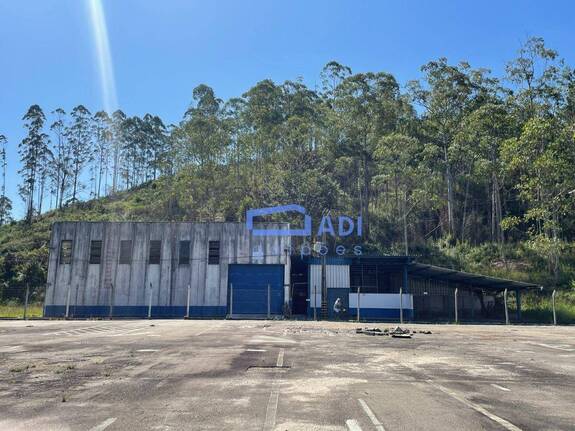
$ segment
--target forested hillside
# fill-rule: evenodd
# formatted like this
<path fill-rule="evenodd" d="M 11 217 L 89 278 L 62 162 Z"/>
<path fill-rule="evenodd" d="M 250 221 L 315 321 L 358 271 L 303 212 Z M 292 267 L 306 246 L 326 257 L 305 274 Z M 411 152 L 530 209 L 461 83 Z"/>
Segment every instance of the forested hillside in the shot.
<path fill-rule="evenodd" d="M 26 205 L 26 217 L 19 221 L 10 221 L 11 204 L 3 189 L 0 204 L 0 288 L 44 281 L 49 225 L 53 220 L 242 220 L 247 208 L 299 203 L 315 216 L 330 208 L 335 213 L 362 215 L 367 251 L 416 255 L 423 261 L 543 283 L 569 289 L 575 277 L 575 71 L 540 39 L 530 39 L 507 65 L 505 76 L 494 77 L 488 70 L 463 63 L 453 64 L 442 58 L 428 63 L 413 75 L 420 78 L 401 86 L 392 75 L 384 72 L 357 73 L 334 61 L 324 66 L 317 89 L 296 80 L 279 84 L 264 79 L 235 99 L 220 100 L 216 90 L 202 84 L 193 90 L 192 101 L 179 124 L 167 125 L 157 116 L 130 117 L 121 111 L 91 113 L 83 106 L 46 112 L 34 104 L 22 118 L 28 136 L 20 143 L 1 137 L 2 145 L 18 145 L 21 158 L 20 193 Z"/>

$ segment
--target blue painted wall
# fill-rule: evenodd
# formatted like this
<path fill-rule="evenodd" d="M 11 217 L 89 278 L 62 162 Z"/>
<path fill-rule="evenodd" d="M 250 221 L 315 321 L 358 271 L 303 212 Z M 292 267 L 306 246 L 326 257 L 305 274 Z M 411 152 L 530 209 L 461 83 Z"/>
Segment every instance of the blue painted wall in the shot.
<path fill-rule="evenodd" d="M 233 315 L 267 315 L 268 309 L 268 283 L 270 287 L 270 312 L 274 315 L 283 315 L 284 293 L 284 265 L 246 264 L 235 264 L 229 266 L 228 273 L 228 310 L 231 302 L 229 298 L 233 291 Z M 233 289 L 229 286 L 233 284 Z"/>
<path fill-rule="evenodd" d="M 69 306 L 69 318 L 87 318 L 110 317 L 110 308 L 107 306 Z M 226 306 L 190 306 L 190 317 L 195 318 L 220 318 L 226 316 Z M 186 306 L 152 306 L 151 318 L 183 318 L 186 314 Z M 118 306 L 113 308 L 113 317 L 144 318 L 148 316 L 148 306 Z M 66 309 L 65 305 L 49 305 L 45 307 L 44 317 L 65 317 L 65 313 Z"/>

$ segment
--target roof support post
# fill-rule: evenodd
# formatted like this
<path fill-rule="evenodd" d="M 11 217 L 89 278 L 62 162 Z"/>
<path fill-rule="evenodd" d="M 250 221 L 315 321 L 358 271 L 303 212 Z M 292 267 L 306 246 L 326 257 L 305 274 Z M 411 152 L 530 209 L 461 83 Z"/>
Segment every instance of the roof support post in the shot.
<path fill-rule="evenodd" d="M 508 290 L 509 289 L 505 288 L 504 293 L 504 303 L 505 317 L 505 321 L 506 325 L 509 325 L 509 317 L 507 299 Z"/>
<path fill-rule="evenodd" d="M 404 264 L 403 269 L 403 286 L 405 290 L 405 293 L 409 293 L 410 289 L 409 288 L 408 269 L 408 268 L 407 264 Z"/>
<path fill-rule="evenodd" d="M 458 287 L 456 287 L 454 293 L 454 303 L 455 319 L 455 323 L 459 323 L 458 314 Z"/>
<path fill-rule="evenodd" d="M 554 289 L 552 293 L 552 304 L 553 320 L 553 324 L 556 325 L 557 325 L 556 308 L 556 300 L 555 302 L 556 294 L 556 290 Z"/>
<path fill-rule="evenodd" d="M 403 288 L 401 285 L 399 289 L 399 293 L 400 313 L 400 323 L 403 324 Z"/>
<path fill-rule="evenodd" d="M 521 294 L 519 289 L 517 289 L 515 290 L 516 300 L 516 315 L 517 321 L 519 321 L 520 322 L 522 318 L 521 313 Z"/>

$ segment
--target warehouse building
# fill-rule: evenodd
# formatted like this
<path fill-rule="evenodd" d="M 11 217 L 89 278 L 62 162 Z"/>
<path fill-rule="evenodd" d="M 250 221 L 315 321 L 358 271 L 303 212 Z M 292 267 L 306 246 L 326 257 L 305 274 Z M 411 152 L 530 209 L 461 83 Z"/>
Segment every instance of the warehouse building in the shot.
<path fill-rule="evenodd" d="M 47 286 L 45 302 L 45 316 L 103 317 L 107 316 L 144 317 L 149 314 L 153 317 L 223 317 L 229 314 L 230 296 L 229 286 L 233 286 L 234 313 L 244 315 L 281 315 L 289 294 L 290 260 L 288 255 L 290 236 L 255 236 L 241 223 L 59 222 L 52 226 Z M 269 223 L 261 225 L 268 229 L 287 229 L 288 224 Z"/>
<path fill-rule="evenodd" d="M 198 318 L 294 316 L 300 318 L 335 318 L 333 304 L 340 297 L 346 311 L 343 318 L 369 320 L 418 320 L 422 321 L 455 320 L 509 320 L 508 310 L 504 307 L 508 293 L 516 298 L 514 319 L 521 320 L 521 290 L 538 287 L 532 284 L 467 273 L 418 263 L 408 256 L 337 256 L 315 257 L 292 254 L 292 237 L 277 233 L 290 227 L 284 223 L 256 223 L 257 231 L 265 230 L 277 232 L 273 235 L 259 235 L 242 223 L 222 223 L 63 222 L 52 225 L 47 288 L 44 313 L 46 317 L 185 317 Z"/>

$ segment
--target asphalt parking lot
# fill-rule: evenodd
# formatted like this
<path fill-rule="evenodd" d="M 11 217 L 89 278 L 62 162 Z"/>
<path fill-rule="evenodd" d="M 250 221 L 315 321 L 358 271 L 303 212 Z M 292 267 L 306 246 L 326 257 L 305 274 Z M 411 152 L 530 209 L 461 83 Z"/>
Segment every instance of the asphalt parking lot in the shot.
<path fill-rule="evenodd" d="M 213 321 L 139 320 L 131 321 L 0 321 L 0 430 L 365 430 L 575 430 L 575 327 L 404 325 L 414 330 L 432 330 L 432 334 L 417 333 L 410 339 L 355 334 L 356 323 L 265 321 Z M 390 328 L 389 323 L 368 326 Z"/>

